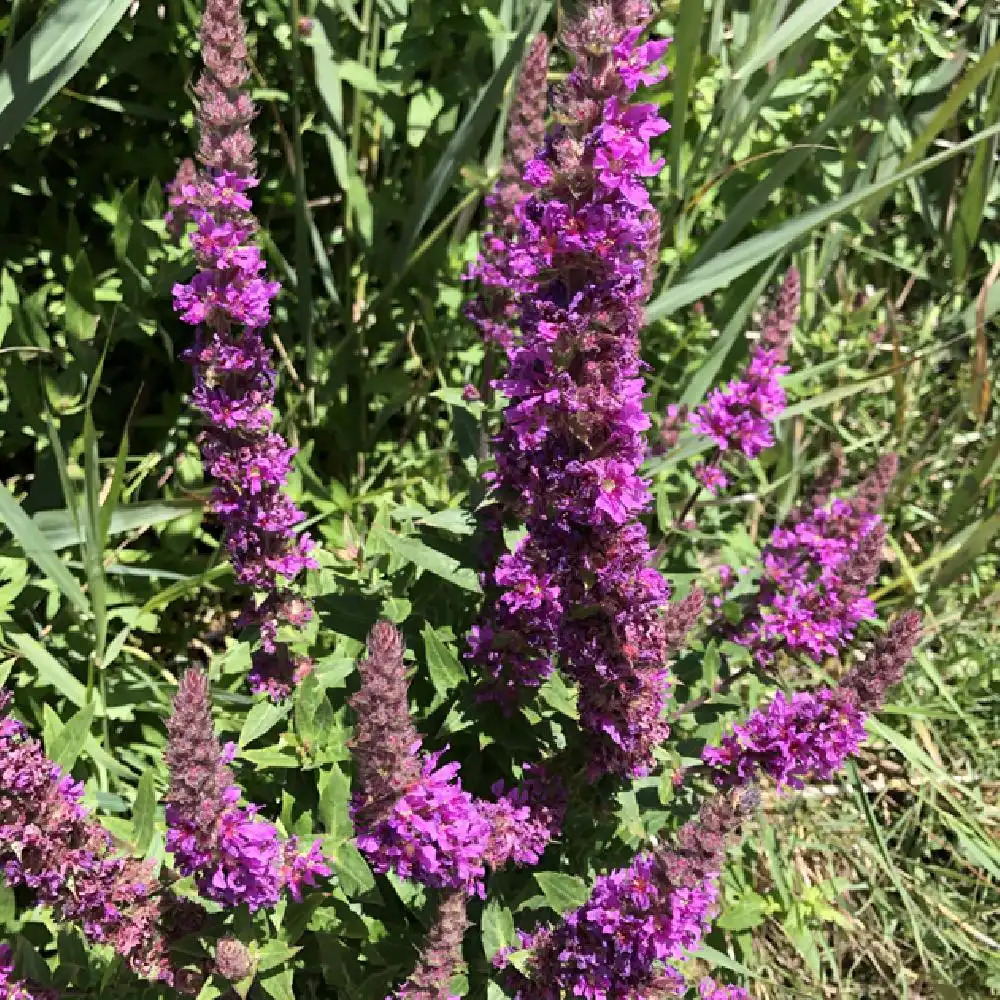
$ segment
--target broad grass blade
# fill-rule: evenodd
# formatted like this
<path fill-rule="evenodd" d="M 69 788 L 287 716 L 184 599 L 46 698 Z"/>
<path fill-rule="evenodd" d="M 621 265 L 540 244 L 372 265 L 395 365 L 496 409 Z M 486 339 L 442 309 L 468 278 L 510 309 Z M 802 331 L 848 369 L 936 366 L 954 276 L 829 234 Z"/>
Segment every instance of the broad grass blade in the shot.
<path fill-rule="evenodd" d="M 815 229 L 860 206 L 870 199 L 974 147 L 979 143 L 1000 134 L 1000 124 L 983 130 L 972 137 L 918 163 L 790 220 L 773 230 L 759 234 L 721 254 L 715 259 L 694 270 L 686 280 L 662 293 L 646 310 L 649 321 L 660 319 L 729 283 L 755 266 L 783 252 L 798 240 Z"/>
<path fill-rule="evenodd" d="M 16 44 L 0 66 L 0 148 L 7 146 L 29 119 L 66 83 L 82 68 L 123 16 L 131 0 L 63 0 L 55 10 Z"/>

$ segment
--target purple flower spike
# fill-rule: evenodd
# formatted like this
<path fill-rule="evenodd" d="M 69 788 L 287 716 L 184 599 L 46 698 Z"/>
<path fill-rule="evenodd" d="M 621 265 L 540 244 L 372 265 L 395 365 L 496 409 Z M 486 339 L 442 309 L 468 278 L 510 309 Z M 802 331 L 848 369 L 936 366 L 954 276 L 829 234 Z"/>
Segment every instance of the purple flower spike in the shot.
<path fill-rule="evenodd" d="M 639 42 L 651 14 L 645 2 L 594 5 L 567 29 L 564 39 L 577 64 L 553 97 L 554 123 L 521 174 L 525 195 L 516 202 L 512 218 L 493 225 L 473 272 L 484 289 L 480 302 L 500 298 L 505 303 L 502 321 L 474 307 L 472 313 L 486 339 L 504 346 L 507 372 L 492 384 L 508 401 L 494 445 L 496 468 L 489 479 L 496 520 L 528 528 L 515 550 L 500 555 L 486 579 L 489 601 L 469 640 L 468 656 L 486 675 L 480 695 L 510 707 L 525 691 L 540 685 L 557 665 L 579 685 L 581 723 L 592 735 L 592 773 L 641 774 L 651 767 L 653 749 L 668 733 L 662 717 L 669 687 L 663 610 L 669 595 L 666 581 L 652 567 L 648 538 L 640 518 L 649 505 L 648 488 L 637 472 L 646 454 L 639 330 L 657 259 L 659 225 L 644 183 L 663 165 L 649 145 L 668 128 L 653 104 L 630 103 L 636 88 L 662 79 L 665 41 Z"/>
<path fill-rule="evenodd" d="M 778 290 L 774 307 L 765 315 L 760 341 L 751 353 L 750 362 L 744 376 L 712 391 L 705 403 L 692 413 L 689 423 L 695 432 L 712 438 L 721 453 L 741 453 L 751 459 L 774 444 L 772 425 L 785 408 L 785 395 L 779 379 L 790 370 L 782 362 L 786 359 L 792 329 L 798 318 L 800 291 L 799 273 L 792 267 L 786 273 Z M 727 486 L 726 478 L 715 464 L 697 468 L 695 474 L 704 487 L 713 494 Z"/>
<path fill-rule="evenodd" d="M 380 621 L 372 629 L 368 638 L 368 655 L 358 663 L 362 687 L 350 701 L 358 716 L 353 746 L 358 786 L 350 809 L 357 834 L 357 845 L 377 873 L 391 872 L 433 888 L 460 889 L 470 894 L 483 892 L 484 860 L 490 841 L 490 825 L 472 796 L 462 788 L 457 762 L 438 766 L 442 753 L 422 752 L 422 741 L 409 716 L 402 636 L 390 622 Z"/>
<path fill-rule="evenodd" d="M 114 853 L 110 834 L 90 816 L 82 804 L 83 787 L 46 758 L 38 741 L 30 737 L 22 724 L 7 714 L 11 694 L 0 688 L 0 870 L 8 887 L 23 889 L 36 901 L 52 908 L 56 920 L 78 925 L 90 942 L 110 945 L 138 976 L 172 984 L 177 972 L 169 955 L 171 935 L 186 933 L 182 925 L 199 923 L 201 909 L 178 899 L 159 883 L 150 864 Z"/>
<path fill-rule="evenodd" d="M 257 815 L 256 806 L 239 806 L 241 794 L 228 765 L 236 748 L 231 744 L 221 749 L 215 734 L 207 679 L 201 671 L 189 668 L 182 677 L 168 724 L 167 764 L 170 774 L 170 786 L 166 802 L 167 848 L 173 855 L 180 873 L 193 876 L 202 895 L 229 908 L 246 904 L 251 911 L 274 906 L 286 888 L 295 899 L 301 899 L 303 887 L 316 885 L 316 879 L 330 874 L 316 843 L 303 855 L 294 837 L 284 842 L 275 826 Z"/>
<path fill-rule="evenodd" d="M 702 757 L 713 769 L 715 781 L 720 785 L 745 784 L 756 779 L 759 770 L 775 779 L 779 789 L 784 787 L 803 788 L 806 780 L 827 780 L 842 767 L 847 758 L 856 754 L 866 736 L 864 725 L 865 716 L 852 693 L 842 689 L 826 689 L 815 692 L 797 692 L 789 698 L 779 691 L 768 705 L 752 713 L 745 724 L 738 726 L 724 738 L 721 747 L 707 747 Z"/>
<path fill-rule="evenodd" d="M 308 671 L 309 663 L 282 650 L 276 640 L 279 623 L 301 625 L 311 617 L 307 604 L 290 589 L 302 570 L 316 567 L 311 538 L 297 529 L 304 516 L 284 492 L 295 450 L 272 429 L 276 374 L 261 332 L 271 322 L 271 304 L 281 287 L 263 276 L 266 265 L 254 240 L 257 227 L 249 192 L 256 186 L 254 144 L 249 127 L 256 111 L 244 88 L 248 77 L 245 29 L 238 0 L 207 0 L 201 30 L 204 72 L 197 84 L 201 171 L 185 160 L 170 187 L 168 226 L 177 234 L 188 221 L 195 223 L 189 238 L 199 270 L 189 282 L 174 285 L 174 308 L 181 320 L 197 328 L 194 345 L 183 354 L 195 371 L 192 404 L 206 421 L 200 441 L 205 470 L 216 482 L 211 507 L 223 525 L 224 540 L 238 580 L 260 596 L 249 602 L 240 624 L 259 624 L 262 646 L 254 655 L 249 681 L 252 691 L 284 699 Z"/>
<path fill-rule="evenodd" d="M 561 1000 L 568 996 L 600 1000 L 619 998 L 642 1000 L 684 993 L 684 978 L 673 965 L 695 950 L 709 929 L 717 907 L 719 874 L 724 863 L 726 847 L 756 802 L 754 791 L 749 789 L 717 795 L 704 803 L 697 818 L 680 829 L 674 848 L 664 846 L 637 856 L 629 866 L 598 878 L 588 901 L 557 924 L 522 936 L 521 948 L 529 950 L 528 976 L 506 964 L 506 953 L 499 954 L 494 963 L 506 967 L 508 988 L 515 1000 Z"/>
<path fill-rule="evenodd" d="M 464 968 L 462 948 L 465 931 L 468 926 L 467 910 L 467 897 L 463 892 L 452 890 L 442 895 L 435 921 L 432 925 L 414 971 L 409 978 L 388 1000 L 460 1000 L 450 989 L 451 980 Z"/>

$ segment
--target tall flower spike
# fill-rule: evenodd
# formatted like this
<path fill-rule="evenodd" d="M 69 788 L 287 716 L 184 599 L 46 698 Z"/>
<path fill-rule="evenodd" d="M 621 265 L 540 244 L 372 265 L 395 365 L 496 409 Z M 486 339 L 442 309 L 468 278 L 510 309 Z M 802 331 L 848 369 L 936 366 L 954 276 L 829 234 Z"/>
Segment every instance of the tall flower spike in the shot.
<path fill-rule="evenodd" d="M 874 711 L 882 707 L 889 689 L 897 685 L 901 681 L 916 645 L 920 637 L 921 617 L 918 611 L 910 610 L 901 614 L 890 626 L 886 635 L 876 640 L 872 649 L 861 663 L 852 668 L 840 683 L 842 687 L 854 692 L 861 707 L 866 711 Z"/>
<path fill-rule="evenodd" d="M 568 996 L 641 999 L 682 994 L 686 983 L 672 963 L 683 959 L 697 947 L 709 928 L 715 912 L 726 848 L 757 801 L 752 789 L 743 789 L 712 797 L 703 804 L 698 816 L 679 830 L 674 848 L 663 846 L 637 856 L 629 866 L 599 877 L 587 903 L 567 915 L 559 925 L 522 936 L 521 948 L 529 950 L 528 975 L 509 967 L 507 979 L 515 1000 L 560 1000 Z M 505 964 L 505 954 L 500 954 L 499 964 Z"/>
<path fill-rule="evenodd" d="M 495 235 L 484 240 L 483 257 L 500 262 L 504 250 L 504 239 L 517 230 L 516 208 L 532 192 L 523 177 L 525 166 L 535 155 L 544 139 L 547 104 L 547 79 L 549 44 L 547 36 L 543 33 L 535 37 L 524 60 L 514 93 L 509 116 L 504 155 L 497 184 L 485 200 L 489 227 Z M 515 306 L 512 297 L 506 288 L 484 284 L 479 295 L 468 305 L 467 314 L 480 328 L 486 340 L 501 345 L 509 344 L 513 335 L 510 325 L 515 313 Z"/>
<path fill-rule="evenodd" d="M 876 641 L 868 657 L 849 671 L 837 687 L 795 693 L 788 697 L 779 691 L 767 705 L 754 711 L 743 725 L 739 725 L 724 737 L 720 747 L 706 747 L 702 758 L 713 768 L 715 782 L 724 787 L 756 781 L 760 771 L 775 779 L 778 787 L 802 788 L 807 780 L 827 780 L 842 767 L 848 757 L 856 755 L 866 737 L 865 722 L 868 713 L 883 706 L 888 689 L 900 681 L 919 637 L 920 619 L 918 612 L 906 611 L 895 620 L 885 636 Z"/>
<path fill-rule="evenodd" d="M 712 391 L 704 404 L 694 410 L 689 423 L 694 431 L 712 438 L 719 450 L 720 459 L 728 453 L 740 453 L 752 459 L 774 443 L 772 425 L 785 408 L 785 394 L 779 379 L 790 370 L 783 363 L 787 357 L 792 329 L 799 318 L 800 282 L 798 270 L 791 266 L 786 273 L 776 294 L 774 304 L 764 317 L 759 344 L 751 351 L 748 368 L 742 377 Z M 715 462 L 696 467 L 695 473 L 701 484 L 713 494 L 727 485 L 727 478 Z"/>
<path fill-rule="evenodd" d="M 254 239 L 257 226 L 248 192 L 258 184 L 250 124 L 256 111 L 244 88 L 248 77 L 245 29 L 238 0 L 207 0 L 201 27 L 204 72 L 196 85 L 202 169 L 195 175 L 186 160 L 171 187 L 168 223 L 175 230 L 189 220 L 196 225 L 190 236 L 198 270 L 191 281 L 173 286 L 174 308 L 182 321 L 197 327 L 195 343 L 183 356 L 194 368 L 192 403 L 206 421 L 200 440 L 204 467 L 215 480 L 213 510 L 223 524 L 225 543 L 239 581 L 254 591 L 241 622 L 260 626 L 261 647 L 254 655 L 250 681 L 253 691 L 282 699 L 310 668 L 308 661 L 291 656 L 276 638 L 281 622 L 299 626 L 309 619 L 312 608 L 290 588 L 295 579 L 306 567 L 315 567 L 312 539 L 295 528 L 305 517 L 284 491 L 295 450 L 272 428 L 276 372 L 260 331 L 271 322 L 270 305 L 280 286 L 262 277 L 265 265 Z"/>
<path fill-rule="evenodd" d="M 808 512 L 800 509 L 775 529 L 762 555 L 763 567 L 757 594 L 746 608 L 741 623 L 722 629 L 726 637 L 749 648 L 760 665 L 769 666 L 777 653 L 804 654 L 817 662 L 842 650 L 853 637 L 860 622 L 874 617 L 875 607 L 867 592 L 876 577 L 886 533 L 877 509 L 889 486 L 896 466 L 894 455 L 883 458 L 850 499 L 825 500 L 827 483 L 821 485 L 818 505 Z"/>
<path fill-rule="evenodd" d="M 488 233 L 474 273 L 488 291 L 507 296 L 507 372 L 493 384 L 509 400 L 493 447 L 497 466 L 489 481 L 498 518 L 528 528 L 517 548 L 500 556 L 487 578 L 489 597 L 481 619 L 470 635 L 469 655 L 486 674 L 482 695 L 508 703 L 544 681 L 556 663 L 579 685 L 581 724 L 593 734 L 592 772 L 643 773 L 652 765 L 652 750 L 668 733 L 662 716 L 669 685 L 662 611 L 668 596 L 667 582 L 652 567 L 648 538 L 640 517 L 650 501 L 647 486 L 637 473 L 646 451 L 639 337 L 651 249 L 657 236 L 644 179 L 658 173 L 663 161 L 651 157 L 650 142 L 668 128 L 653 104 L 631 103 L 633 91 L 664 78 L 665 69 L 656 67 L 668 42 L 638 42 L 651 13 L 644 2 L 613 5 L 596 2 L 567 29 L 564 40 L 577 65 L 553 95 L 554 120 L 537 155 L 525 165 L 521 178 L 531 194 L 517 204 L 514 227 Z M 495 329 L 480 323 L 485 338 L 495 340 Z"/>
<path fill-rule="evenodd" d="M 409 717 L 402 637 L 392 624 L 382 621 L 374 626 L 368 638 L 368 655 L 358 663 L 362 687 L 350 701 L 358 716 L 353 746 L 358 788 L 351 805 L 358 846 L 377 873 L 391 872 L 433 888 L 461 889 L 468 893 L 481 892 L 485 855 L 489 844 L 490 826 L 470 794 L 462 789 L 457 762 L 438 766 L 442 753 L 426 753 Z"/>
<path fill-rule="evenodd" d="M 304 886 L 314 886 L 318 877 L 330 874 L 316 844 L 300 855 L 295 838 L 283 842 L 275 826 L 258 816 L 256 806 L 239 807 L 241 795 L 228 764 L 236 747 L 220 748 L 211 717 L 211 703 L 207 678 L 201 670 L 189 669 L 182 676 L 169 721 L 166 759 L 171 781 L 166 801 L 167 848 L 174 856 L 180 873 L 194 876 L 201 895 L 226 906 L 245 904 L 252 910 L 275 905 L 286 887 L 297 900 Z"/>
<path fill-rule="evenodd" d="M 38 741 L 29 736 L 24 726 L 8 714 L 10 693 L 0 688 L 0 868 L 7 886 L 25 889 L 37 902 L 51 907 L 57 921 L 78 925 L 90 942 L 109 945 L 137 975 L 172 984 L 176 971 L 169 954 L 169 940 L 195 929 L 202 911 L 176 898 L 160 884 L 150 864 L 114 853 L 109 833 L 90 816 L 82 804 L 83 786 L 46 758 Z"/>
<path fill-rule="evenodd" d="M 468 925 L 466 895 L 460 891 L 451 890 L 442 895 L 435 920 L 430 929 L 424 946 L 412 975 L 389 1000 L 459 1000 L 450 988 L 451 980 L 462 971 L 464 964 L 462 950 L 464 934 Z"/>

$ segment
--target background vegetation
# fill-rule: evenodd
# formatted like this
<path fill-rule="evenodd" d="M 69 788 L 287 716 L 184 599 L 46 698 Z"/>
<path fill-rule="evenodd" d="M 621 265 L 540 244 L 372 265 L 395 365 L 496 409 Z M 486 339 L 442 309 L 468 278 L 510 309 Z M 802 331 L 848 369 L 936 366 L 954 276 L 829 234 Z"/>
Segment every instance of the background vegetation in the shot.
<path fill-rule="evenodd" d="M 277 1000 L 291 996 L 294 968 L 321 971 L 296 981 L 296 995 L 375 996 L 413 960 L 397 931 L 421 921 L 420 899 L 402 885 L 360 917 L 352 902 L 376 890 L 349 838 L 345 700 L 361 638 L 380 611 L 402 625 L 419 666 L 413 690 L 430 736 L 451 743 L 473 785 L 490 754 L 461 712 L 460 630 L 475 609 L 477 548 L 469 513 L 479 498 L 484 405 L 462 399 L 463 385 L 480 381 L 484 351 L 463 312 L 462 270 L 475 252 L 482 200 L 499 164 L 508 86 L 526 37 L 541 25 L 553 32 L 567 12 L 548 0 L 250 0 L 266 254 L 284 287 L 272 333 L 281 359 L 280 430 L 301 446 L 293 487 L 324 550 L 309 584 L 319 609 L 308 640 L 318 669 L 288 709 L 253 704 L 241 687 L 250 642 L 227 639 L 238 608 L 210 521 L 187 396 L 190 372 L 177 358 L 189 334 L 172 316 L 168 292 L 187 265 L 165 234 L 163 186 L 191 151 L 198 4 L 189 0 L 17 0 L 0 11 L 0 470 L 0 673 L 53 756 L 85 780 L 111 831 L 143 850 L 162 851 L 152 809 L 164 782 L 162 719 L 181 669 L 202 662 L 220 679 L 216 719 L 241 746 L 241 778 L 291 831 L 325 833 L 338 864 L 335 902 L 316 916 L 290 905 L 273 926 L 260 986 Z M 762 289 L 792 260 L 803 270 L 805 297 L 779 439 L 735 493 L 702 507 L 685 546 L 671 547 L 671 529 L 692 481 L 662 458 L 649 461 L 666 572 L 682 583 L 722 560 L 744 561 L 836 442 L 858 467 L 886 449 L 900 452 L 903 469 L 890 505 L 891 553 L 877 592 L 882 614 L 913 603 L 926 615 L 928 638 L 860 763 L 843 782 L 770 803 L 726 883 L 725 909 L 706 959 L 745 977 L 756 997 L 897 997 L 960 1000 L 1000 995 L 1000 634 L 997 389 L 1000 240 L 996 224 L 1000 119 L 1000 10 L 991 2 L 924 0 L 665 0 L 654 30 L 673 37 L 670 77 L 652 92 L 674 126 L 659 142 L 668 162 L 653 195 L 663 217 L 662 265 L 645 335 L 653 413 L 678 400 L 693 404 L 744 360 L 746 329 Z M 41 915 L 16 918 L 8 891 L 0 889 L 0 925 L 39 979 L 68 974 L 99 994 L 103 970 Z M 617 797 L 605 865 L 663 826 L 672 791 L 653 780 Z M 580 885 L 555 878 L 512 889 L 511 908 L 558 908 Z M 469 974 L 474 989 L 510 915 L 501 907 L 484 917 L 484 952 Z M 709 684 L 708 652 L 696 647 L 678 670 L 691 697 Z M 684 723 L 690 741 L 716 736 L 722 711 L 709 710 Z M 547 692 L 552 725 L 573 707 L 555 687 Z"/>

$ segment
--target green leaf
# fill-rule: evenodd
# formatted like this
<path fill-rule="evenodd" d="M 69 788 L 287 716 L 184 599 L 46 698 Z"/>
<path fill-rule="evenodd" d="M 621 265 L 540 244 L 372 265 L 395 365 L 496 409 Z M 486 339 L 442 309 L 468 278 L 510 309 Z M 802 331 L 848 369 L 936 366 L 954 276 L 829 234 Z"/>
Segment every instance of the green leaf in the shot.
<path fill-rule="evenodd" d="M 732 972 L 752 978 L 760 977 L 744 965 L 720 951 L 703 943 L 694 954 L 713 967 L 724 968 Z"/>
<path fill-rule="evenodd" d="M 155 787 L 154 772 L 148 768 L 142 775 L 140 779 L 132 813 L 133 835 L 134 846 L 139 854 L 146 854 L 152 842 L 155 830 L 155 815 L 157 798 Z"/>
<path fill-rule="evenodd" d="M 354 834 L 348 807 L 351 795 L 350 783 L 337 764 L 332 764 L 323 773 L 319 780 L 319 818 L 324 828 L 335 843 L 348 840 Z"/>
<path fill-rule="evenodd" d="M 188 500 L 162 500 L 158 501 L 146 501 L 118 507 L 108 513 L 106 524 L 102 523 L 102 530 L 105 538 L 144 529 L 171 521 L 200 510 L 203 506 L 201 502 Z M 81 544 L 83 537 L 82 529 L 76 526 L 70 509 L 40 511 L 33 516 L 32 520 L 51 547 L 56 550 Z"/>
<path fill-rule="evenodd" d="M 293 969 L 284 969 L 266 978 L 261 978 L 260 985 L 264 991 L 275 1000 L 296 1000 L 293 987 L 294 973 Z"/>
<path fill-rule="evenodd" d="M 444 643 L 433 627 L 428 624 L 421 630 L 424 641 L 426 661 L 431 680 L 436 692 L 443 696 L 466 680 L 466 673 L 453 649 Z"/>
<path fill-rule="evenodd" d="M 556 711 L 572 719 L 578 719 L 577 695 L 576 690 L 567 683 L 558 672 L 552 672 L 539 689 L 538 694 L 540 700 Z"/>
<path fill-rule="evenodd" d="M 94 647 L 97 664 L 101 664 L 107 640 L 107 593 L 103 558 L 104 544 L 101 529 L 99 453 L 96 432 L 89 404 L 84 414 L 84 458 L 85 502 L 83 525 L 84 540 L 83 555 L 94 622 Z M 99 380 L 95 374 L 94 385 Z"/>
<path fill-rule="evenodd" d="M 451 184 L 463 161 L 484 133 L 499 104 L 508 79 L 517 67 L 527 38 L 533 33 L 536 20 L 548 10 L 549 3 L 544 3 L 532 10 L 509 48 L 503 61 L 497 68 L 453 134 L 424 186 L 404 224 L 393 267 L 395 271 L 405 270 L 409 258 L 423 229 Z"/>
<path fill-rule="evenodd" d="M 9 52 L 0 67 L 0 149 L 8 145 L 24 125 L 90 58 L 125 13 L 131 0 L 63 0 L 44 21 L 35 25 Z"/>
<path fill-rule="evenodd" d="M 301 950 L 301 946 L 292 946 L 283 941 L 272 938 L 260 949 L 257 958 L 257 971 L 265 972 L 285 964 Z"/>
<path fill-rule="evenodd" d="M 584 880 L 576 876 L 552 872 L 535 873 L 534 877 L 546 900 L 552 909 L 559 913 L 564 913 L 574 909 L 584 904 L 590 896 L 590 889 Z"/>
<path fill-rule="evenodd" d="M 346 895 L 351 898 L 361 895 L 375 888 L 375 880 L 367 863 L 354 843 L 350 841 L 345 841 L 335 850 L 335 870 L 338 882 Z"/>
<path fill-rule="evenodd" d="M 749 893 L 741 897 L 734 905 L 727 907 L 716 923 L 720 928 L 735 932 L 745 931 L 758 926 L 763 922 L 769 910 L 766 899 L 754 893 Z"/>
<path fill-rule="evenodd" d="M 65 324 L 67 332 L 76 340 L 87 342 L 92 340 L 96 332 L 98 321 L 98 310 L 94 293 L 94 275 L 85 252 L 81 250 L 77 255 L 73 268 L 67 279 L 65 305 Z"/>
<path fill-rule="evenodd" d="M 899 170 L 888 177 L 869 184 L 787 221 L 776 228 L 757 235 L 727 250 L 714 259 L 696 268 L 679 284 L 669 288 L 651 302 L 646 311 L 649 322 L 664 318 L 681 308 L 732 282 L 755 266 L 783 253 L 798 240 L 815 229 L 860 206 L 867 200 L 929 170 L 974 147 L 979 143 L 1000 134 L 1000 123 L 981 131 L 972 137 L 905 169 Z"/>
<path fill-rule="evenodd" d="M 844 0 L 805 0 L 775 31 L 767 33 L 761 45 L 749 54 L 745 60 L 734 71 L 734 79 L 746 79 L 797 41 L 827 16 L 827 15 Z"/>
<path fill-rule="evenodd" d="M 461 567 L 457 560 L 450 556 L 432 548 L 416 538 L 402 535 L 376 524 L 372 526 L 370 534 L 383 542 L 387 550 L 404 561 L 426 570 L 459 587 L 475 593 L 482 592 L 474 570 Z"/>
<path fill-rule="evenodd" d="M 671 112 L 670 161 L 671 166 L 670 181 L 675 192 L 681 192 L 681 160 L 684 143 L 684 133 L 688 107 L 700 45 L 705 7 L 704 0 L 681 0 L 672 51 L 673 59 L 673 95 Z"/>
<path fill-rule="evenodd" d="M 48 749 L 48 756 L 64 771 L 69 773 L 83 749 L 92 726 L 95 706 L 92 702 L 75 713 L 54 738 Z"/>
<path fill-rule="evenodd" d="M 492 959 L 495 954 L 502 949 L 513 945 L 516 940 L 515 926 L 511 910 L 492 899 L 484 909 L 481 920 L 483 948 L 487 959 Z"/>
<path fill-rule="evenodd" d="M 238 744 L 241 750 L 268 732 L 290 713 L 291 703 L 275 704 L 269 701 L 262 701 L 253 706 L 247 715 L 239 735 Z"/>
<path fill-rule="evenodd" d="M 78 680 L 36 640 L 24 633 L 8 632 L 7 637 L 29 661 L 35 667 L 38 684 L 54 688 L 80 709 L 86 704 L 86 687 Z"/>
<path fill-rule="evenodd" d="M 90 613 L 89 603 L 79 584 L 34 523 L 24 512 L 20 504 L 0 482 L 0 518 L 12 533 L 26 556 L 54 583 L 79 611 L 86 615 Z"/>

